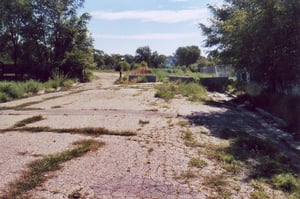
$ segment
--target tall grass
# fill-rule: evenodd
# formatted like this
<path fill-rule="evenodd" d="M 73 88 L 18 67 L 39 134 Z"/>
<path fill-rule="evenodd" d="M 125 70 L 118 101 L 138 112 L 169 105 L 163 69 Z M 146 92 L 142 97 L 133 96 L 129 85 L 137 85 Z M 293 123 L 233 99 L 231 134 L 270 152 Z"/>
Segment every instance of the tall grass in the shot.
<path fill-rule="evenodd" d="M 214 76 L 210 74 L 196 73 L 193 72 L 188 69 L 184 69 L 180 67 L 175 67 L 177 68 L 169 69 L 151 69 L 151 73 L 156 75 L 157 77 L 157 81 L 164 82 L 168 82 L 168 76 L 170 75 L 187 76 L 193 77 L 195 81 L 197 81 L 202 77 L 212 77 Z"/>
<path fill-rule="evenodd" d="M 55 73 L 48 81 L 43 83 L 38 81 L 33 80 L 29 80 L 22 82 L 4 81 L 0 81 L 0 103 L 3 102 L 7 102 L 16 99 L 22 98 L 29 95 L 37 94 L 39 91 L 44 90 L 48 91 L 52 89 L 56 89 L 59 87 L 69 87 L 75 82 L 67 77 L 69 76 L 62 75 L 61 73 Z"/>
<path fill-rule="evenodd" d="M 252 171 L 251 178 L 257 179 L 265 182 L 272 186 L 273 188 L 278 189 L 284 192 L 293 198 L 300 198 L 300 179 L 298 175 L 299 171 L 292 161 L 287 155 L 282 152 L 280 148 L 276 147 L 275 143 L 270 140 L 266 139 L 266 140 L 253 136 L 245 132 L 238 132 L 232 131 L 228 129 L 224 129 L 221 133 L 221 137 L 225 138 L 230 140 L 230 146 L 221 150 L 217 150 L 216 156 L 218 160 L 224 161 L 224 154 L 230 158 L 233 163 L 240 163 L 244 162 L 248 167 Z M 251 162 L 247 160 L 256 160 Z"/>
<path fill-rule="evenodd" d="M 184 83 L 177 82 L 173 83 L 165 83 L 161 85 L 156 86 L 157 91 L 155 95 L 155 97 L 161 98 L 166 100 L 167 101 L 171 99 L 176 95 L 181 95 L 188 98 L 190 101 L 199 102 L 207 100 L 209 100 L 206 89 L 201 85 L 196 83 L 190 82 L 192 83 Z"/>

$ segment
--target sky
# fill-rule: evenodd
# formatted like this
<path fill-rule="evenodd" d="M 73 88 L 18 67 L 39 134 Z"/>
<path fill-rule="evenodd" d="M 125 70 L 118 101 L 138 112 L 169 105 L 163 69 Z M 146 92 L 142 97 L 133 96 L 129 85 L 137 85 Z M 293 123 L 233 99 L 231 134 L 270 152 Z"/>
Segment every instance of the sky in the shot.
<path fill-rule="evenodd" d="M 201 54 L 205 55 L 204 41 L 205 37 L 203 36 L 199 27 L 199 23 L 209 24 L 210 12 L 206 5 L 218 5 L 222 3 L 222 0 L 86 0 L 83 9 L 79 12 L 87 12 L 91 14 L 92 18 L 88 25 L 89 30 L 94 40 L 94 45 L 96 49 L 102 50 L 108 54 L 128 54 L 135 55 L 136 49 L 140 47 L 149 46 L 152 52 L 156 51 L 160 54 L 171 55 L 175 53 L 177 48 L 180 47 L 195 45 L 201 49 Z"/>

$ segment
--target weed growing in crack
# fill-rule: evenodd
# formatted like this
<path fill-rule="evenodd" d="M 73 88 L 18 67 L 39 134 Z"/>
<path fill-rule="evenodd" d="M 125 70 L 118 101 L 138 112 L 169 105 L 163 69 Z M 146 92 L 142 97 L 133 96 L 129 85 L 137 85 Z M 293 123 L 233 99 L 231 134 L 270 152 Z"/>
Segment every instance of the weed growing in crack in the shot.
<path fill-rule="evenodd" d="M 179 121 L 177 124 L 181 127 L 185 127 L 190 125 L 191 124 L 187 121 Z"/>
<path fill-rule="evenodd" d="M 212 195 L 211 197 L 213 198 L 217 197 L 218 198 L 231 198 L 231 194 L 228 190 L 227 188 L 228 182 L 224 174 L 218 174 L 220 175 L 212 176 L 208 176 L 204 178 L 203 185 L 204 185 L 214 190 L 214 191 L 216 195 Z"/>
<path fill-rule="evenodd" d="M 186 171 L 180 174 L 179 179 L 189 180 L 190 179 L 198 177 L 197 176 L 193 171 L 189 170 Z"/>
<path fill-rule="evenodd" d="M 14 125 L 13 126 L 12 128 L 24 127 L 25 126 L 28 124 L 29 124 L 40 121 L 45 119 L 42 115 L 39 115 L 35 116 L 22 120 L 18 122 Z"/>
<path fill-rule="evenodd" d="M 194 158 L 196 157 L 192 158 L 191 159 L 189 163 L 190 166 L 199 168 L 203 168 L 207 166 L 208 165 L 206 161 L 205 163 L 205 161 L 200 159 L 201 158 Z"/>
<path fill-rule="evenodd" d="M 58 105 L 50 107 L 53 109 L 63 108 L 61 107 L 63 106 Z"/>
<path fill-rule="evenodd" d="M 251 192 L 250 195 L 250 199 L 270 199 L 270 198 L 265 192 L 261 191 L 253 191 L 255 192 Z"/>
<path fill-rule="evenodd" d="M 201 145 L 194 139 L 192 131 L 188 130 L 184 130 L 180 132 L 184 133 L 183 134 L 184 144 L 189 147 L 198 147 Z"/>
<path fill-rule="evenodd" d="M 47 176 L 45 174 L 51 171 L 55 171 L 61 169 L 61 164 L 74 158 L 82 156 L 90 151 L 95 151 L 99 148 L 105 144 L 102 142 L 98 142 L 94 140 L 82 140 L 74 143 L 74 148 L 61 153 L 59 153 L 47 156 L 42 159 L 36 160 L 29 164 L 29 169 L 22 174 L 22 176 L 13 183 L 11 183 L 9 187 L 8 192 L 5 196 L 2 196 L 2 198 L 31 198 L 26 193 L 31 190 L 38 186 L 39 186 L 47 180 Z"/>
<path fill-rule="evenodd" d="M 152 147 L 148 149 L 148 153 L 152 153 L 154 150 Z"/>
<path fill-rule="evenodd" d="M 60 129 L 56 128 L 52 128 L 45 126 L 47 127 L 27 127 L 17 128 L 18 131 L 25 131 L 38 133 L 39 132 L 52 132 L 63 133 L 80 134 L 96 136 L 102 135 L 106 135 L 125 136 L 134 136 L 137 134 L 136 133 L 129 131 L 113 131 L 103 128 L 88 127 L 84 128 L 64 128 Z M 17 129 L 13 128 L 11 129 L 6 129 L 1 131 L 13 131 Z"/>
<path fill-rule="evenodd" d="M 0 110 L 14 110 L 18 111 L 29 110 L 43 110 L 40 108 L 30 108 L 29 106 L 35 105 L 46 101 L 62 97 L 60 96 L 53 96 L 55 97 L 44 98 L 43 100 L 28 102 L 14 106 L 10 107 L 0 107 Z"/>
<path fill-rule="evenodd" d="M 144 126 L 150 123 L 150 121 L 146 120 L 139 120 L 139 124 L 142 126 Z"/>

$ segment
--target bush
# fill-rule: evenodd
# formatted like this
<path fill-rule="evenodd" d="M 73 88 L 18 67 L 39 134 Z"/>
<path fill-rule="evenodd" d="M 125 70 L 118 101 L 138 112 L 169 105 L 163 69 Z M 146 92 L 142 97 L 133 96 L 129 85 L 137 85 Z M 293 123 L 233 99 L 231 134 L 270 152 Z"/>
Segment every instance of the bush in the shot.
<path fill-rule="evenodd" d="M 28 80 L 30 81 L 25 82 L 23 86 L 24 88 L 24 92 L 27 93 L 34 93 L 34 94 L 41 90 L 43 87 L 43 85 L 39 82 L 32 80 Z"/>
<path fill-rule="evenodd" d="M 178 82 L 174 83 L 166 83 L 162 85 L 160 85 L 156 87 L 157 91 L 155 95 L 155 97 L 162 98 L 166 100 L 169 100 L 173 98 L 176 94 L 180 94 L 186 97 L 191 101 L 204 101 L 210 99 L 208 98 L 206 89 L 202 86 L 196 83 L 181 83 Z"/>
<path fill-rule="evenodd" d="M 21 84 L 16 83 L 12 82 L 5 82 L 0 85 L 0 92 L 7 93 L 5 94 L 12 98 L 19 98 L 24 96 L 24 89 Z"/>
<path fill-rule="evenodd" d="M 129 71 L 131 67 L 129 63 L 125 61 L 120 61 L 117 65 L 115 69 L 117 71 Z"/>
<path fill-rule="evenodd" d="M 63 82 L 63 87 L 69 88 L 70 87 L 74 84 L 74 81 L 71 79 L 69 79 Z"/>
<path fill-rule="evenodd" d="M 160 85 L 156 87 L 157 91 L 155 95 L 155 97 L 160 98 L 161 98 L 167 101 L 173 98 L 175 94 L 175 92 L 177 89 L 175 84 L 167 83 Z"/>
<path fill-rule="evenodd" d="M 194 73 L 198 72 L 198 66 L 194 64 L 192 64 L 188 66 L 189 70 Z"/>
<path fill-rule="evenodd" d="M 277 189 L 279 189 L 288 192 L 298 192 L 296 193 L 300 194 L 300 184 L 298 179 L 294 177 L 291 173 L 283 173 L 285 174 L 281 174 L 273 176 L 271 180 L 272 185 Z"/>
<path fill-rule="evenodd" d="M 207 92 L 205 88 L 199 84 L 197 83 L 181 83 L 179 87 L 179 91 L 183 96 L 188 97 L 189 100 L 192 101 L 204 101 L 209 99 L 207 95 Z"/>
<path fill-rule="evenodd" d="M 11 99 L 6 93 L 2 92 L 0 92 L 0 102 L 2 103 L 3 102 L 7 102 L 11 100 Z"/>

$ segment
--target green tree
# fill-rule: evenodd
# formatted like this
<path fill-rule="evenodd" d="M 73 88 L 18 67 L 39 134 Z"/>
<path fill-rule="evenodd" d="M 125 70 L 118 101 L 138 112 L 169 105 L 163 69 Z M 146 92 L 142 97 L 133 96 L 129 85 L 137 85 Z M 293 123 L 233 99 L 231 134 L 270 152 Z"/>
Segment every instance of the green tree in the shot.
<path fill-rule="evenodd" d="M 93 41 L 89 35 L 87 28 L 87 23 L 90 18 L 90 14 L 84 13 L 78 17 L 77 10 L 83 6 L 84 0 L 59 0 L 55 1 L 41 0 L 4 0 L 0 2 L 0 10 L 1 14 L 0 19 L 0 58 L 3 57 L 8 62 L 13 62 L 16 64 L 26 65 L 26 72 L 33 77 L 42 78 L 42 76 L 46 77 L 50 75 L 52 70 L 58 69 L 69 75 L 82 78 L 82 74 L 84 74 L 85 69 L 93 66 Z M 6 55 L 10 54 L 10 60 Z"/>
<path fill-rule="evenodd" d="M 117 65 L 115 69 L 117 71 L 126 71 L 130 70 L 130 64 L 128 62 L 124 61 L 120 61 Z"/>
<path fill-rule="evenodd" d="M 148 65 L 150 64 L 151 54 L 151 50 L 149 46 L 143 46 L 145 47 L 140 47 L 136 49 L 136 63 L 140 63 L 140 62 L 144 61 L 148 63 Z"/>
<path fill-rule="evenodd" d="M 96 67 L 99 68 L 104 66 L 105 65 L 104 52 L 105 51 L 94 49 L 94 62 L 96 63 Z"/>
<path fill-rule="evenodd" d="M 125 55 L 124 56 L 124 60 L 130 64 L 133 64 L 135 60 L 135 57 L 133 55 L 127 54 Z"/>
<path fill-rule="evenodd" d="M 215 47 L 209 54 L 220 59 L 225 63 L 233 64 L 237 68 L 245 69 L 251 73 L 251 78 L 266 85 L 272 91 L 282 92 L 287 87 L 300 79 L 300 23 L 300 1 L 296 0 L 265 0 L 261 1 L 255 0 L 226 0 L 224 5 L 220 7 L 210 6 L 209 7 L 213 14 L 213 18 L 209 27 L 202 24 L 200 26 L 205 36 L 207 36 L 206 47 Z"/>
<path fill-rule="evenodd" d="M 166 56 L 162 55 L 159 55 L 157 51 L 153 52 L 150 58 L 150 67 L 159 68 L 163 67 L 163 64 L 166 59 Z"/>
<path fill-rule="evenodd" d="M 188 46 L 186 47 L 179 47 L 176 51 L 175 56 L 177 60 L 178 65 L 187 66 L 196 62 L 200 56 L 200 50 L 198 46 Z"/>

